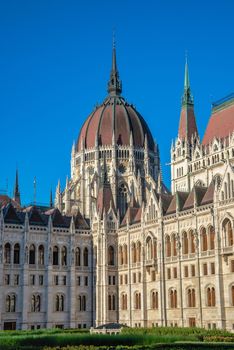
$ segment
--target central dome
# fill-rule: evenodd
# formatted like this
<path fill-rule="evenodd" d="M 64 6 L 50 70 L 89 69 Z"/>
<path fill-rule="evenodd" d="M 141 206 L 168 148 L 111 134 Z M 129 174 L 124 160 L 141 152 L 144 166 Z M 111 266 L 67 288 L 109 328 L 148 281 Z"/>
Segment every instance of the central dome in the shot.
<path fill-rule="evenodd" d="M 130 136 L 132 132 L 134 147 L 144 147 L 145 136 L 147 136 L 149 149 L 153 151 L 154 149 L 154 142 L 150 131 L 144 119 L 136 110 L 133 106 L 128 104 L 123 97 L 117 96 L 110 96 L 87 118 L 80 132 L 77 144 L 77 149 L 79 152 L 82 148 L 82 142 L 86 149 L 95 147 L 96 140 L 99 146 L 108 146 L 112 145 L 113 135 L 114 132 L 115 144 L 130 146 Z"/>
<path fill-rule="evenodd" d="M 102 104 L 95 109 L 89 116 L 82 127 L 77 142 L 77 151 L 81 151 L 82 147 L 86 149 L 94 148 L 96 145 L 101 146 L 111 146 L 113 142 L 113 134 L 115 139 L 115 143 L 119 145 L 129 146 L 130 144 L 131 133 L 133 140 L 133 145 L 135 148 L 144 147 L 145 137 L 147 137 L 148 145 L 149 150 L 154 151 L 154 142 L 150 131 L 143 117 L 138 113 L 134 107 L 126 102 L 124 98 L 120 96 L 122 89 L 122 85 L 119 76 L 116 63 L 116 52 L 115 47 L 113 47 L 112 66 L 110 77 L 108 84 L 108 91 L 109 95 Z"/>

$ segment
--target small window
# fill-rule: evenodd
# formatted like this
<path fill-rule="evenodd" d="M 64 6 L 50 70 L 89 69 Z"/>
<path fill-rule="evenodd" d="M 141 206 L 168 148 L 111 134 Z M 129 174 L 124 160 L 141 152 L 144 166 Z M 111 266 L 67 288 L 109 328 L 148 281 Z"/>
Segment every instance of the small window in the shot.
<path fill-rule="evenodd" d="M 184 277 L 188 277 L 188 266 L 184 266 Z"/>
<path fill-rule="evenodd" d="M 207 263 L 204 263 L 203 266 L 203 274 L 204 276 L 208 274 L 207 265 Z"/>
<path fill-rule="evenodd" d="M 170 279 L 171 279 L 171 269 L 169 267 L 167 270 L 167 278 Z"/>
<path fill-rule="evenodd" d="M 213 262 L 212 261 L 210 267 L 211 265 L 211 274 L 215 274 L 215 263 Z"/>

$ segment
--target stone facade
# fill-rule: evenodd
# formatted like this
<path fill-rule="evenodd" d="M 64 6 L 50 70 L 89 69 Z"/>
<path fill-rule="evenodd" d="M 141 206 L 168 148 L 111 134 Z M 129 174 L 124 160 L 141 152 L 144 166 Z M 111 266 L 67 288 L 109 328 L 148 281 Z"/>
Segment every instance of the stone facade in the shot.
<path fill-rule="evenodd" d="M 122 86 L 118 73 L 114 47 L 110 80 L 108 84 L 108 97 L 89 117 L 83 126 L 77 143 L 72 146 L 71 165 L 71 178 L 67 180 L 63 192 L 59 183 L 56 190 L 55 208 L 44 208 L 36 206 L 23 208 L 20 204 L 20 195 L 17 173 L 14 199 L 1 196 L 0 242 L 0 329 L 23 329 L 43 327 L 92 327 L 110 323 L 119 323 L 134 327 L 171 326 L 196 326 L 233 330 L 234 294 L 234 169 L 234 126 L 230 122 L 230 115 L 234 116 L 234 97 L 230 96 L 214 106 L 204 139 L 200 140 L 196 125 L 193 100 L 190 89 L 187 62 L 185 72 L 185 82 L 178 136 L 171 146 L 171 193 L 163 183 L 161 174 L 159 151 L 145 122 L 138 112 L 121 97 Z M 221 129 L 226 117 L 229 121 L 228 131 Z"/>

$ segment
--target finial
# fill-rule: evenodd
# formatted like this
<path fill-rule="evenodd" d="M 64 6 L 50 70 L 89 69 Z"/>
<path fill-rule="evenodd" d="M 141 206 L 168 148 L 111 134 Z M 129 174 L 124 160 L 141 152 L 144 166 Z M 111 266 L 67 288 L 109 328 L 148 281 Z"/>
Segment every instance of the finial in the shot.
<path fill-rule="evenodd" d="M 34 205 L 36 205 L 36 177 L 35 175 L 33 183 L 34 187 Z"/>
<path fill-rule="evenodd" d="M 115 50 L 116 44 L 115 30 L 115 28 L 113 28 L 112 39 L 113 50 L 114 48 Z"/>
<path fill-rule="evenodd" d="M 184 93 L 182 99 L 183 106 L 184 105 L 189 104 L 193 104 L 193 97 L 191 93 L 190 86 L 189 74 L 188 63 L 188 54 L 186 49 L 185 56 L 185 67 L 184 84 Z"/>
<path fill-rule="evenodd" d="M 116 47 L 115 32 L 113 32 L 112 55 L 112 67 L 108 84 L 108 93 L 112 96 L 120 95 L 122 91 L 122 84 L 120 78 L 119 80 L 119 75 L 117 67 L 116 58 Z"/>
<path fill-rule="evenodd" d="M 52 187 L 50 190 L 50 208 L 54 207 L 53 206 L 53 200 L 52 191 Z"/>
<path fill-rule="evenodd" d="M 19 187 L 18 174 L 18 167 L 16 170 L 15 184 L 14 189 L 14 195 L 13 197 L 15 201 L 19 204 L 21 204 L 20 195 Z"/>

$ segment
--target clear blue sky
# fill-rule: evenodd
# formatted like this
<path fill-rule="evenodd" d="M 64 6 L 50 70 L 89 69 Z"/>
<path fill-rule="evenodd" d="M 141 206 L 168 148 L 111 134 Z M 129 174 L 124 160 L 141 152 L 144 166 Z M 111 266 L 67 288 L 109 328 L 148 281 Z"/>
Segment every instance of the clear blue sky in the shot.
<path fill-rule="evenodd" d="M 97 102 L 102 102 L 106 95 L 106 86 L 109 75 L 111 62 L 112 28 L 116 28 L 118 66 L 123 84 L 123 95 L 129 102 L 133 103 L 144 117 L 160 147 L 164 181 L 168 186 L 170 179 L 170 168 L 165 165 L 170 159 L 170 147 L 172 138 L 176 138 L 179 119 L 181 98 L 183 87 L 185 51 L 188 50 L 191 86 L 195 101 L 195 108 L 199 132 L 202 137 L 210 114 L 211 102 L 234 91 L 234 0 L 215 1 L 151 0 L 76 0 L 72 1 L 28 0 L 0 0 L 0 114 L 1 126 L 0 147 L 1 151 L 0 174 L 0 189 L 4 189 L 8 180 L 8 193 L 12 194 L 16 165 L 19 169 L 21 197 L 25 204 L 33 200 L 33 177 L 37 177 L 37 202 L 48 203 L 51 185 L 54 191 L 59 177 L 64 186 L 66 175 L 70 175 L 70 155 L 72 143 L 76 139 L 82 124 Z"/>

